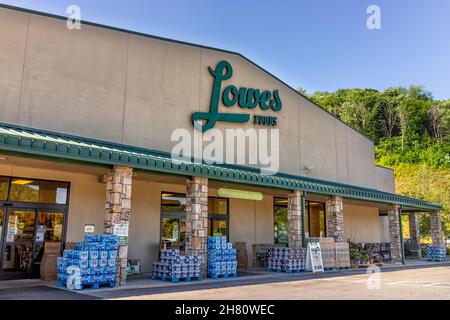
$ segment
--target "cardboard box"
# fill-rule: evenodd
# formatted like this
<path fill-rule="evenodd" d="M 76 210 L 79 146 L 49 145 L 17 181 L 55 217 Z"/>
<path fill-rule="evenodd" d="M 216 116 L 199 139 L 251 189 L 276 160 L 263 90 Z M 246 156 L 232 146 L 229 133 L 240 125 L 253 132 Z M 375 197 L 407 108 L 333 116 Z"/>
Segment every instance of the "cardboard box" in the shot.
<path fill-rule="evenodd" d="M 68 250 L 73 250 L 75 247 L 75 243 L 73 242 L 66 242 L 65 245 L 65 249 Z"/>
<path fill-rule="evenodd" d="M 235 248 L 236 248 L 238 252 L 242 250 L 246 250 L 246 242 L 236 242 L 235 244 Z"/>
<path fill-rule="evenodd" d="M 61 242 L 46 242 L 45 245 L 44 254 L 47 255 L 57 255 L 59 256 L 61 252 L 61 248 L 62 244 Z"/>
<path fill-rule="evenodd" d="M 238 269 L 246 269 L 248 264 L 248 261 L 247 250 L 241 250 L 237 252 L 237 261 Z"/>

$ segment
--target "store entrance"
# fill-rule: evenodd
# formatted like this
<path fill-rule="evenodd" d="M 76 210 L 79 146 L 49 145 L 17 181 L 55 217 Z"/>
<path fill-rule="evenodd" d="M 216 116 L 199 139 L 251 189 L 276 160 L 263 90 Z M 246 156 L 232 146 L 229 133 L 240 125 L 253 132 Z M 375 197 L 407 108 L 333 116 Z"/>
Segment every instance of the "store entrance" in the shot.
<path fill-rule="evenodd" d="M 39 277 L 41 260 L 44 254 L 45 242 L 64 242 L 65 236 L 65 224 L 67 220 L 67 208 L 69 183 L 6 177 L 0 177 L 0 280 L 8 280 L 32 278 Z"/>
<path fill-rule="evenodd" d="M 18 208 L 12 207 L 0 209 L 2 235 L 1 242 L 3 244 L 0 249 L 0 280 L 13 279 L 34 278 L 39 277 L 40 263 L 44 253 L 45 242 L 61 242 L 63 237 L 63 227 L 65 212 L 58 210 L 30 208 Z"/>

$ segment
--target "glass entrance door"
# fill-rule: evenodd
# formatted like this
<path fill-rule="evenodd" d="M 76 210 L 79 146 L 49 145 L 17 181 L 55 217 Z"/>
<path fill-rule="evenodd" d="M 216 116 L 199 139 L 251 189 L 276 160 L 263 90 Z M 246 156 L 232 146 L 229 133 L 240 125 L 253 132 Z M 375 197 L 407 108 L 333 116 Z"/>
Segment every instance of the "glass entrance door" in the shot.
<path fill-rule="evenodd" d="M 29 274 L 31 271 L 34 254 L 36 217 L 36 210 L 26 209 L 19 209 L 11 208 L 6 211 L 4 222 L 3 241 L 3 250 L 1 267 L 1 271 L 8 273 L 20 273 Z"/>

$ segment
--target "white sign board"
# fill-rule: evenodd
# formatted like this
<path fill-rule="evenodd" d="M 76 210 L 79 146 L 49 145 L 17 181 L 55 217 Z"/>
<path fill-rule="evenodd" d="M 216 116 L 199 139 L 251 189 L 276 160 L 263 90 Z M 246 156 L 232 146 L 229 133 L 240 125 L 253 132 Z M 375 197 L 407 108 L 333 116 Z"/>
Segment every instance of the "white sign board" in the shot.
<path fill-rule="evenodd" d="M 95 225 L 93 224 L 86 224 L 84 228 L 84 232 L 87 233 L 95 233 Z"/>
<path fill-rule="evenodd" d="M 46 226 L 44 225 L 39 225 L 37 226 L 36 237 L 36 242 L 39 243 L 43 243 L 45 238 L 46 228 Z"/>
<path fill-rule="evenodd" d="M 117 235 L 119 238 L 119 246 L 127 246 L 128 244 L 129 225 L 128 221 L 127 223 L 114 224 L 114 235 Z"/>
<path fill-rule="evenodd" d="M 121 223 L 119 224 L 114 224 L 114 234 L 120 237 L 128 237 L 129 225 L 128 223 Z"/>
<path fill-rule="evenodd" d="M 314 273 L 320 272 L 324 272 L 323 261 L 321 252 L 320 243 L 308 243 L 307 260 L 307 265 L 308 271 L 312 271 Z"/>

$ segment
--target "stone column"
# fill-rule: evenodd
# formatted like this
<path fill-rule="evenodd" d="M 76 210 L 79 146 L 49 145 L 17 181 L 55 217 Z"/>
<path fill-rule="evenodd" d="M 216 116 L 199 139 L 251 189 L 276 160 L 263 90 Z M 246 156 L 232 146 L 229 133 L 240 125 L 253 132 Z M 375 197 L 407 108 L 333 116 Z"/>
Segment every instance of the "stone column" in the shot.
<path fill-rule="evenodd" d="M 444 247 L 445 245 L 443 238 L 441 216 L 439 211 L 434 211 L 430 213 L 431 231 L 432 235 L 432 242 L 433 246 L 440 247 Z"/>
<path fill-rule="evenodd" d="M 302 192 L 297 190 L 291 193 L 288 197 L 288 222 L 289 226 L 288 229 L 289 247 L 298 248 L 302 248 L 302 221 L 301 206 L 301 202 Z"/>
<path fill-rule="evenodd" d="M 187 187 L 186 196 L 186 245 L 185 249 L 186 255 L 200 255 L 202 259 L 201 268 L 201 275 L 205 277 L 207 276 L 207 249 L 208 215 L 208 178 L 194 177 L 186 182 Z"/>
<path fill-rule="evenodd" d="M 104 229 L 106 234 L 114 234 L 114 225 L 121 223 L 129 223 L 131 210 L 131 201 L 132 181 L 133 169 L 129 167 L 124 167 L 116 166 L 105 175 L 106 185 L 106 199 Z M 126 284 L 127 272 L 128 248 L 128 244 L 119 247 L 117 266 L 116 284 L 121 286 Z"/>
<path fill-rule="evenodd" d="M 409 222 L 410 236 L 411 246 L 413 250 L 417 250 L 417 256 L 420 260 L 421 256 L 420 239 L 419 221 L 418 214 L 417 212 L 411 212 L 409 216 Z"/>
<path fill-rule="evenodd" d="M 333 196 L 326 200 L 327 231 L 327 237 L 334 238 L 336 243 L 341 243 L 345 242 L 344 231 L 344 221 L 343 202 L 343 198 L 339 196 Z"/>
<path fill-rule="evenodd" d="M 399 213 L 400 207 L 396 205 L 388 208 L 389 230 L 390 241 L 391 257 L 393 262 L 402 262 L 402 250 L 401 246 L 400 223 L 401 223 Z"/>

